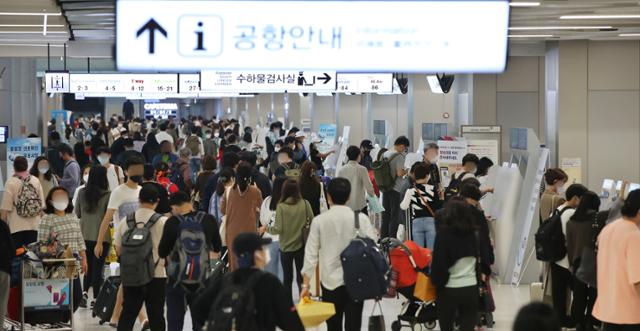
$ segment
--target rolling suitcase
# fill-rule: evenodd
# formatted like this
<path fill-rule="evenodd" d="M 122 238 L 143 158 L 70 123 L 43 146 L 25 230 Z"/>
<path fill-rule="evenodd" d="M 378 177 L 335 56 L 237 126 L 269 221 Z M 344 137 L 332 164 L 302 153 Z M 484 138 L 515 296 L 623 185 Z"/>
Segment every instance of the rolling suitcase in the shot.
<path fill-rule="evenodd" d="M 103 285 L 100 290 L 93 309 L 92 316 L 99 318 L 99 324 L 101 325 L 106 322 L 109 322 L 113 313 L 116 301 L 118 289 L 120 285 L 120 276 L 114 276 L 106 279 Z"/>

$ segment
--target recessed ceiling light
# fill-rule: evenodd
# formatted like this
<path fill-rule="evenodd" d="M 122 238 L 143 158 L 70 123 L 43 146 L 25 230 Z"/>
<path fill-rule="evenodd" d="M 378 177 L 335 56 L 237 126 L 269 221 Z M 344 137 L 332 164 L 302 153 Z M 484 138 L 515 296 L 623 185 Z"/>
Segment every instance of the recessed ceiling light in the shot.
<path fill-rule="evenodd" d="M 640 33 L 625 33 L 623 34 L 619 34 L 620 37 L 640 37 Z"/>
<path fill-rule="evenodd" d="M 585 20 L 592 19 L 594 20 L 599 19 L 639 19 L 640 15 L 565 15 L 560 17 L 560 19 L 565 20 L 580 20 L 587 19 Z"/>
<path fill-rule="evenodd" d="M 540 2 L 511 2 L 508 4 L 512 7 L 535 7 L 540 6 Z"/>
<path fill-rule="evenodd" d="M 42 16 L 46 15 L 51 16 L 61 16 L 61 12 L 56 13 L 44 12 L 40 13 L 30 12 L 0 12 L 0 16 Z"/>
<path fill-rule="evenodd" d="M 552 35 L 542 35 L 544 34 L 535 35 L 531 34 L 533 35 L 509 35 L 509 38 L 550 38 L 554 36 Z"/>
<path fill-rule="evenodd" d="M 613 26 L 531 26 L 529 27 L 509 27 L 509 30 L 513 31 L 534 30 L 590 30 L 611 29 Z"/>

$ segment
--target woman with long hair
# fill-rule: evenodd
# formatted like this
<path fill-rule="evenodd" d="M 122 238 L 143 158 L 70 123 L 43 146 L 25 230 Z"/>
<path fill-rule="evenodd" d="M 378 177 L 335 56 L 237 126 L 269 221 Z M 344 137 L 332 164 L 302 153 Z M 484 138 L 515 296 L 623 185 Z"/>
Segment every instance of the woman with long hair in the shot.
<path fill-rule="evenodd" d="M 87 273 L 87 260 L 86 247 L 78 219 L 73 212 L 73 206 L 71 202 L 71 198 L 67 190 L 61 187 L 52 188 L 46 198 L 45 216 L 44 214 L 38 227 L 38 242 L 47 242 L 54 233 L 61 244 L 69 247 L 74 254 L 78 254 L 81 258 L 78 270 Z M 80 280 L 79 277 L 74 279 L 73 284 L 74 302 L 80 302 L 82 295 Z M 77 311 L 78 305 L 74 305 L 73 310 Z"/>
<path fill-rule="evenodd" d="M 209 214 L 213 215 L 218 223 L 218 225 L 221 225 L 223 214 L 220 209 L 222 198 L 227 190 L 231 188 L 235 183 L 235 171 L 231 168 L 226 167 L 222 169 L 218 177 L 216 184 L 216 188 L 211 198 L 209 206 Z"/>
<path fill-rule="evenodd" d="M 293 179 L 287 179 L 283 184 L 280 198 L 277 205 L 275 221 L 272 225 L 265 227 L 261 227 L 261 232 L 267 231 L 270 235 L 279 235 L 280 247 L 280 258 L 283 271 L 283 284 L 287 290 L 291 290 L 294 276 L 294 261 L 295 263 L 295 275 L 299 290 L 301 292 L 302 277 L 301 272 L 304 259 L 304 245 L 302 232 L 304 227 L 310 225 L 314 215 L 309 202 L 303 199 L 300 193 L 300 189 L 298 183 Z"/>
<path fill-rule="evenodd" d="M 260 212 L 260 225 L 269 227 L 275 225 L 277 206 L 280 200 L 283 183 L 285 182 L 285 178 L 281 177 L 274 180 L 272 194 L 264 199 Z M 280 249 L 279 236 L 274 234 L 264 233 L 263 237 L 272 239 L 272 243 L 268 245 L 268 251 L 269 249 L 271 259 L 264 269 L 264 270 L 272 273 L 278 277 L 282 282 L 283 278 L 283 272 L 280 260 Z"/>
<path fill-rule="evenodd" d="M 454 331 L 454 321 L 458 321 L 461 331 L 472 331 L 475 327 L 479 305 L 479 298 L 477 259 L 485 260 L 489 252 L 483 252 L 483 247 L 487 247 L 479 234 L 477 223 L 473 213 L 473 207 L 460 197 L 453 197 L 436 216 L 437 232 L 434 245 L 431 273 L 432 280 L 438 291 L 437 305 L 439 325 L 442 331 Z"/>
<path fill-rule="evenodd" d="M 103 245 L 103 252 L 109 252 L 111 239 L 108 232 L 102 243 L 97 243 L 98 234 L 101 222 L 106 212 L 110 194 L 106 168 L 102 166 L 94 166 L 89 171 L 88 179 L 84 187 L 78 191 L 77 204 L 75 210 L 76 215 L 80 220 L 80 226 L 87 249 L 91 252 L 97 244 Z M 103 281 L 103 271 L 105 260 L 107 254 L 103 254 L 100 258 L 96 258 L 94 254 L 87 254 L 87 271 L 84 276 L 84 286 L 83 297 L 85 304 L 88 299 L 88 292 L 91 287 L 93 291 L 93 299 L 92 306 L 97 297 Z"/>
<path fill-rule="evenodd" d="M 53 174 L 48 159 L 44 156 L 39 156 L 34 162 L 29 172 L 33 176 L 39 179 L 41 184 L 44 196 L 47 196 L 51 189 L 58 186 L 58 182 L 56 178 Z"/>
<path fill-rule="evenodd" d="M 594 231 L 594 226 L 596 225 L 598 212 L 601 202 L 600 198 L 596 193 L 589 191 L 582 195 L 579 204 L 575 212 L 567 223 L 566 230 L 567 255 L 572 272 L 575 274 L 580 266 L 582 258 L 582 254 L 585 248 L 591 249 L 591 252 L 596 252 L 595 244 L 598 233 Z M 597 289 L 583 282 L 575 277 L 573 277 L 574 281 L 573 288 L 572 315 L 573 321 L 577 323 L 577 330 L 591 331 L 596 329 L 600 323 L 597 319 L 592 316 L 592 312 L 597 295 Z M 595 229 L 600 228 L 605 224 L 598 224 Z"/>
<path fill-rule="evenodd" d="M 317 169 L 314 163 L 309 161 L 305 161 L 300 168 L 300 175 L 298 181 L 302 198 L 308 201 L 312 208 L 315 217 L 321 213 L 321 203 L 322 191 L 324 188 L 322 183 L 316 173 Z M 322 202 L 326 204 L 326 201 Z"/>
<path fill-rule="evenodd" d="M 225 216 L 226 228 L 226 240 L 227 246 L 231 245 L 238 234 L 246 232 L 257 232 L 257 218 L 262 202 L 261 192 L 256 186 L 250 185 L 252 174 L 252 166 L 242 161 L 238 166 L 234 185 L 223 195 L 221 205 L 221 213 Z M 238 266 L 250 261 L 237 261 L 234 255 L 230 253 L 230 264 L 231 270 L 235 270 Z"/>

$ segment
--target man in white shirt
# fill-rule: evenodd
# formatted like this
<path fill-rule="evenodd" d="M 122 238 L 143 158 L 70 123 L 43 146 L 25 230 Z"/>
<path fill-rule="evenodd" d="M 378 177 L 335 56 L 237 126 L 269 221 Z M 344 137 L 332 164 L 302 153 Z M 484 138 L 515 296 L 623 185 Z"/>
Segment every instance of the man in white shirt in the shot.
<path fill-rule="evenodd" d="M 172 146 L 176 146 L 173 138 L 170 134 L 166 132 L 168 127 L 167 123 L 165 122 L 164 122 L 159 125 L 159 130 L 161 131 L 156 134 L 156 139 L 158 143 L 162 143 L 164 141 L 168 141 L 170 142 Z"/>
<path fill-rule="evenodd" d="M 550 264 L 551 274 L 551 282 L 553 302 L 554 309 L 561 322 L 562 326 L 569 328 L 575 327 L 575 322 L 567 314 L 567 292 L 571 289 L 572 281 L 572 274 L 569 268 L 569 263 L 566 255 L 562 260 Z M 579 205 L 581 197 L 589 190 L 581 184 L 571 184 L 566 191 L 566 202 L 558 207 L 556 212 L 561 214 L 562 231 L 566 237 L 566 230 L 568 222 L 575 212 L 575 208 Z"/>
<path fill-rule="evenodd" d="M 347 149 L 346 154 L 349 160 L 347 164 L 343 166 L 337 174 L 337 177 L 345 178 L 351 183 L 352 187 L 351 193 L 347 205 L 355 211 L 361 211 L 367 215 L 366 195 L 375 196 L 373 185 L 369 177 L 367 169 L 363 166 L 359 164 L 361 157 L 361 150 L 356 146 L 351 146 Z"/>
<path fill-rule="evenodd" d="M 327 321 L 328 331 L 343 331 L 343 317 L 345 321 L 344 330 L 361 330 L 363 302 L 356 302 L 349 297 L 344 282 L 342 265 L 340 255 L 356 235 L 354 211 L 346 205 L 351 193 L 351 186 L 348 180 L 343 178 L 335 178 L 328 184 L 328 200 L 331 207 L 328 211 L 314 218 L 311 224 L 310 233 L 306 245 L 304 263 L 302 271 L 304 278 L 300 297 L 309 296 L 309 285 L 311 276 L 315 273 L 316 265 L 320 264 L 323 301 L 335 304 L 336 314 Z M 375 231 L 366 215 L 359 213 L 360 235 L 376 239 Z"/>
<path fill-rule="evenodd" d="M 99 163 L 107 169 L 107 177 L 109 185 L 109 189 L 112 193 L 124 180 L 124 175 L 122 169 L 118 166 L 111 163 L 111 149 L 108 147 L 101 147 L 97 152 L 97 158 Z"/>
<path fill-rule="evenodd" d="M 153 280 L 148 284 L 141 286 L 123 286 L 123 297 L 122 312 L 118 324 L 117 331 L 128 331 L 132 330 L 137 316 L 144 302 L 149 320 L 149 325 L 151 330 L 165 330 L 164 307 L 165 302 L 166 274 L 164 263 L 164 259 L 160 259 L 158 252 L 158 247 L 162 236 L 164 225 L 167 219 L 166 217 L 162 216 L 149 229 L 153 245 L 152 250 L 153 260 L 156 261 Z M 159 201 L 159 193 L 155 187 L 151 186 L 146 186 L 140 190 L 139 197 L 139 208 L 135 213 L 135 222 L 146 224 L 155 213 L 155 209 Z M 116 227 L 115 242 L 116 250 L 120 256 L 122 243 L 122 239 L 129 227 L 126 218 L 123 218 Z"/>

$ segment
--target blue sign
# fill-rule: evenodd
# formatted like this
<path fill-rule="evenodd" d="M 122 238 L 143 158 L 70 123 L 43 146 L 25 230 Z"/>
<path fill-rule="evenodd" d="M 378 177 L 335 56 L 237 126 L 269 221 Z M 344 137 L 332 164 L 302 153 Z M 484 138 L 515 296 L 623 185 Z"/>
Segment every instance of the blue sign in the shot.
<path fill-rule="evenodd" d="M 146 0 L 119 0 L 116 7 L 116 61 L 119 70 L 178 70 L 198 71 L 202 69 L 229 70 L 290 70 L 358 72 L 406 72 L 493 73 L 502 72 L 506 65 L 509 13 L 509 3 L 505 0 L 428 1 L 422 0 L 305 1 L 301 0 L 229 1 L 164 1 L 160 3 Z"/>
<path fill-rule="evenodd" d="M 14 172 L 13 167 L 13 161 L 19 156 L 23 156 L 28 160 L 29 168 L 31 167 L 36 158 L 42 154 L 42 143 L 40 138 L 9 138 L 6 145 L 7 149 L 7 178 L 12 177 Z"/>
<path fill-rule="evenodd" d="M 318 132 L 318 138 L 322 140 L 321 145 L 326 148 L 330 148 L 334 146 L 336 142 L 337 136 L 337 126 L 334 124 L 320 124 Z"/>

